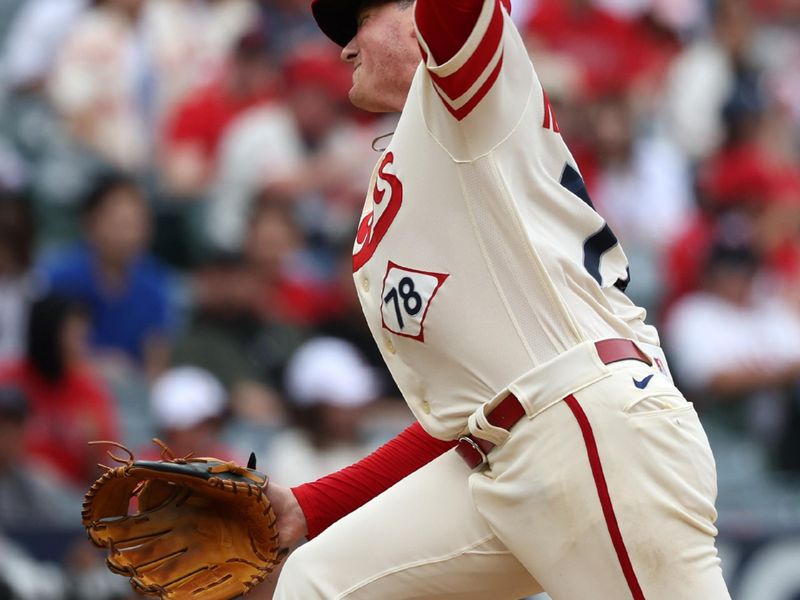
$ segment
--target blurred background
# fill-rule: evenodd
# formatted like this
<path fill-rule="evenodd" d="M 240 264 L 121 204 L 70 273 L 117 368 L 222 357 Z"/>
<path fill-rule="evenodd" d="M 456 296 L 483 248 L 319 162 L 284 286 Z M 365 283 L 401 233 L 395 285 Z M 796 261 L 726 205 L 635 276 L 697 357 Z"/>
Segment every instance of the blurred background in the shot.
<path fill-rule="evenodd" d="M 109 458 L 87 440 L 120 440 L 139 457 L 158 458 L 157 435 L 179 456 L 195 452 L 244 462 L 251 450 L 275 480 L 292 486 L 356 461 L 412 422 L 367 330 L 352 287 L 350 258 L 356 223 L 381 137 L 393 131 L 395 117 L 365 115 L 347 104 L 351 69 L 338 62 L 338 49 L 318 34 L 306 0 L 0 0 L 0 599 L 18 600 L 130 598 L 127 581 L 108 572 L 79 525 L 81 497 Z M 739 600 L 796 600 L 800 598 L 800 190 L 800 3 L 796 0 L 514 0 L 514 15 L 596 205 L 622 241 L 631 263 L 630 295 L 659 327 L 675 377 L 700 412 L 716 454 L 719 474 L 719 544 L 732 594 Z M 268 584 L 251 597 L 271 598 Z"/>

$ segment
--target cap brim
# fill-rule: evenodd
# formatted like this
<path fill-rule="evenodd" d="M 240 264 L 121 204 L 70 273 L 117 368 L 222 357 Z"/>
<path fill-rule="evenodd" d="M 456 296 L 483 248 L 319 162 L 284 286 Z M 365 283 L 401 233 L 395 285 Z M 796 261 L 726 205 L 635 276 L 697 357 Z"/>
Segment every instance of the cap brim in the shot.
<path fill-rule="evenodd" d="M 353 38 L 357 32 L 357 21 L 359 8 L 363 4 L 363 0 L 314 0 L 312 4 L 312 13 L 319 27 L 325 35 L 341 47 L 346 46 Z"/>

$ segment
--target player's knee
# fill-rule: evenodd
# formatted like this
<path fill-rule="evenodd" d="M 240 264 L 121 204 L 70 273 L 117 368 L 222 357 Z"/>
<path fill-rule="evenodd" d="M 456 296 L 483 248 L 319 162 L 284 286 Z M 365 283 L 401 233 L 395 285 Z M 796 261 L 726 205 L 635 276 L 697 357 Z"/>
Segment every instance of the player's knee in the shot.
<path fill-rule="evenodd" d="M 306 544 L 293 552 L 282 567 L 273 600 L 313 600 L 326 598 L 321 577 L 324 570 L 324 565 L 320 563 L 311 544 Z"/>

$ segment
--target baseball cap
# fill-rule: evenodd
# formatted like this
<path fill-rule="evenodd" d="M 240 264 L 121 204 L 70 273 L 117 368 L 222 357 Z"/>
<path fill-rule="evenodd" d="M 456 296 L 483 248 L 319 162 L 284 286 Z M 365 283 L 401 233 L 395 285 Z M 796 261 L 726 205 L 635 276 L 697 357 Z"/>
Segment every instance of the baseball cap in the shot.
<path fill-rule="evenodd" d="M 311 6 L 313 15 L 319 27 L 325 35 L 341 47 L 345 47 L 357 33 L 357 20 L 359 11 L 362 6 L 372 2 L 372 0 L 313 0 Z M 511 0 L 500 0 L 510 15 L 511 11 Z M 376 5 L 381 0 L 375 0 Z"/>
<path fill-rule="evenodd" d="M 325 35 L 341 47 L 346 46 L 357 33 L 357 18 L 360 7 L 364 4 L 366 0 L 313 0 L 311 7 L 313 15 L 319 27 Z"/>
<path fill-rule="evenodd" d="M 227 395 L 223 386 L 215 376 L 200 367 L 184 366 L 168 370 L 154 382 L 151 392 L 151 410 L 157 426 L 168 429 L 188 429 L 208 419 L 220 416 L 226 407 Z"/>
<path fill-rule="evenodd" d="M 320 337 L 305 343 L 292 357 L 287 365 L 286 382 L 288 394 L 297 405 L 304 407 L 325 404 L 354 408 L 365 405 L 376 398 L 379 393 L 377 377 L 352 344 L 343 340 L 329 337 Z"/>

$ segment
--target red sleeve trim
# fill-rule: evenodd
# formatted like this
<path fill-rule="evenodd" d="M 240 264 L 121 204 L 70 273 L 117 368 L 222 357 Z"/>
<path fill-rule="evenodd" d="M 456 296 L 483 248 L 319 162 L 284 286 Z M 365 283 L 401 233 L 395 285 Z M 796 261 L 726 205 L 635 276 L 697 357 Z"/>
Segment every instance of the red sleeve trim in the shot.
<path fill-rule="evenodd" d="M 468 91 L 486 70 L 494 57 L 502 41 L 504 22 L 503 10 L 500 2 L 496 1 L 493 15 L 486 32 L 474 52 L 465 63 L 455 72 L 446 76 L 440 76 L 432 72 L 430 73 L 433 80 L 440 89 L 452 100 L 456 100 Z"/>
<path fill-rule="evenodd" d="M 438 64 L 443 64 L 456 55 L 469 38 L 479 18 L 483 8 L 484 0 L 418 0 L 415 9 L 415 19 L 420 35 L 431 54 Z"/>
<path fill-rule="evenodd" d="M 308 529 L 308 539 L 313 539 L 335 522 L 355 510 L 412 473 L 454 447 L 457 442 L 436 440 L 421 428 L 420 423 L 415 423 L 369 456 L 351 466 L 313 482 L 291 488 L 306 518 Z"/>
<path fill-rule="evenodd" d="M 500 75 L 503 63 L 503 57 L 501 56 L 499 61 L 493 72 L 476 93 L 472 96 L 468 102 L 458 109 L 452 107 L 437 88 L 435 88 L 447 110 L 459 121 L 467 117 L 477 106 L 489 92 Z"/>

